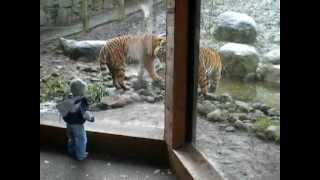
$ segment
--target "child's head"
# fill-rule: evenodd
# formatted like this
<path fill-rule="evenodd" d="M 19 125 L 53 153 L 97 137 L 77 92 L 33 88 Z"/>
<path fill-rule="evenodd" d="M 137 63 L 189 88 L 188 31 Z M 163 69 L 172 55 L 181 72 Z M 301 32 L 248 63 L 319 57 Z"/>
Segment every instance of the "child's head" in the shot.
<path fill-rule="evenodd" d="M 87 84 L 82 80 L 78 78 L 75 79 L 74 79 L 70 82 L 70 86 L 71 92 L 73 96 L 84 96 L 85 93 L 87 89 Z"/>

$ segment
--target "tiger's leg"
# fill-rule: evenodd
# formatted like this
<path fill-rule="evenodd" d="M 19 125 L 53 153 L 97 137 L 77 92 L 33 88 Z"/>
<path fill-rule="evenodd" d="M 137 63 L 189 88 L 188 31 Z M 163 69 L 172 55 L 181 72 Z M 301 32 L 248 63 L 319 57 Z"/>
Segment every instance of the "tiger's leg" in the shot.
<path fill-rule="evenodd" d="M 121 68 L 117 71 L 116 77 L 118 78 L 116 78 L 118 85 L 125 91 L 130 89 L 124 84 L 125 76 L 124 68 L 125 67 Z"/>
<path fill-rule="evenodd" d="M 210 86 L 210 90 L 212 93 L 216 92 L 217 89 L 219 85 L 219 82 L 221 78 L 221 70 L 217 70 L 216 72 L 213 72 L 212 76 L 211 74 Z"/>
<path fill-rule="evenodd" d="M 129 90 L 129 88 L 124 84 L 125 76 L 125 60 L 126 60 L 124 55 L 121 55 L 119 59 L 119 65 L 118 63 L 117 68 L 115 76 L 116 82 L 124 91 Z"/>
<path fill-rule="evenodd" d="M 154 57 L 150 56 L 146 56 L 144 60 L 144 64 L 146 69 L 148 72 L 150 76 L 153 80 L 154 81 L 162 81 L 163 79 L 156 73 L 154 65 Z"/>

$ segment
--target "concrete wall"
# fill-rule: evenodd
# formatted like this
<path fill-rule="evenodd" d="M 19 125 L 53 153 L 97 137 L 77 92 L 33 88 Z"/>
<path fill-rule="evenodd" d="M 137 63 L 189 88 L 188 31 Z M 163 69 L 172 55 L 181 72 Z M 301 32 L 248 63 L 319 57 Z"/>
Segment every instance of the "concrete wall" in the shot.
<path fill-rule="evenodd" d="M 63 25 L 67 25 L 71 24 L 80 20 L 80 14 L 81 0 L 40 0 L 40 26 Z M 118 6 L 118 0 L 88 0 L 88 7 L 89 15 L 91 16 L 96 15 L 102 12 L 110 10 L 116 6 Z"/>

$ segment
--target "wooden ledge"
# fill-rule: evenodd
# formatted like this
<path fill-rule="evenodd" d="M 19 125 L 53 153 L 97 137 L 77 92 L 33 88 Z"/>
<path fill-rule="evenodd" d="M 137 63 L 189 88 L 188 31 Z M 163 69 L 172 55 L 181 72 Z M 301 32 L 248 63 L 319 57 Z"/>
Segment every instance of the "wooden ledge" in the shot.
<path fill-rule="evenodd" d="M 192 145 L 188 145 L 188 146 L 174 150 L 169 150 L 169 157 L 171 165 L 171 167 L 175 172 L 175 173 L 180 179 L 189 180 L 223 180 L 222 176 L 217 172 L 217 171 L 199 151 L 195 149 Z"/>

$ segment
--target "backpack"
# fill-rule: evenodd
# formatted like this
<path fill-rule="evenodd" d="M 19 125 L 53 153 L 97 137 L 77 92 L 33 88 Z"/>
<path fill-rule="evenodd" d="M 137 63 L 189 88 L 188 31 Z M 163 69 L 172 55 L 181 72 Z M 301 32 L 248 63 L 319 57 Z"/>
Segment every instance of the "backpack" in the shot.
<path fill-rule="evenodd" d="M 69 99 L 57 105 L 57 108 L 62 116 L 64 121 L 69 124 L 83 124 L 85 121 L 83 115 L 87 110 L 89 106 L 87 99 L 84 97 L 74 97 L 76 98 Z"/>

